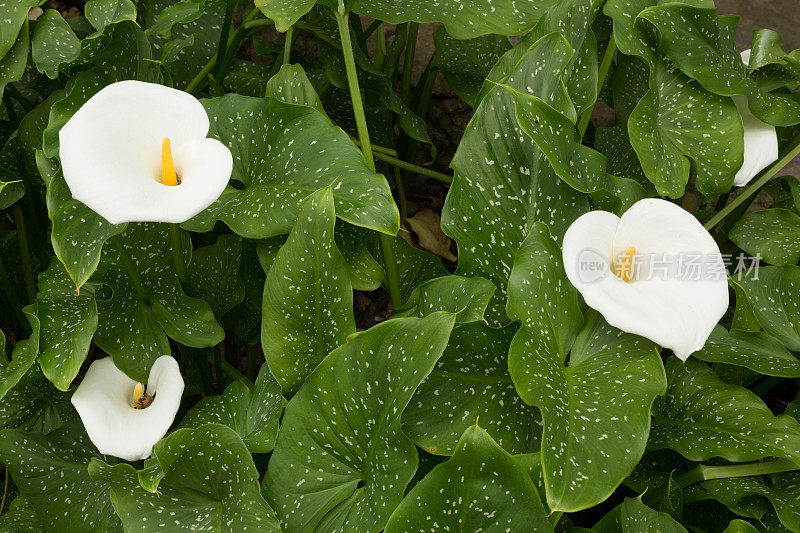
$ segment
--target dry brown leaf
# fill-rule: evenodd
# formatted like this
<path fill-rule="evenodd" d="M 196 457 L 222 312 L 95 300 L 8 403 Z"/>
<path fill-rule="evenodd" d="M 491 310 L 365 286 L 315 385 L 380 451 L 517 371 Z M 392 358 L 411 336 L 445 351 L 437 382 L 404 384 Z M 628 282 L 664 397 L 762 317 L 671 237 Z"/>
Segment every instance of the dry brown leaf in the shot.
<path fill-rule="evenodd" d="M 412 217 L 405 219 L 409 227 L 417 235 L 419 246 L 433 253 L 438 256 L 451 261 L 455 261 L 456 257 L 451 253 L 450 248 L 451 240 L 442 232 L 440 221 L 440 216 L 429 209 L 421 209 Z"/>

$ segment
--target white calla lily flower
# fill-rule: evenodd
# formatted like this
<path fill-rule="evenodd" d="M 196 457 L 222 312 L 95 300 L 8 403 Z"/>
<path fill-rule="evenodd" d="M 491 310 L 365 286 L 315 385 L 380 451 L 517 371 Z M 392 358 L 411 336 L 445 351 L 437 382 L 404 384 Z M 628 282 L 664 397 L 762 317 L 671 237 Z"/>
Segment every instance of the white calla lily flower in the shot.
<path fill-rule="evenodd" d="M 715 325 L 727 310 L 729 301 L 726 271 L 720 251 L 715 241 L 694 216 L 673 203 L 659 199 L 645 199 L 636 203 L 620 217 L 606 211 L 592 211 L 578 218 L 568 229 L 563 240 L 563 259 L 567 276 L 584 298 L 588 306 L 600 312 L 609 324 L 624 331 L 645 337 L 664 347 L 672 349 L 680 359 L 686 360 L 691 353 L 702 348 Z"/>
<path fill-rule="evenodd" d="M 748 106 L 747 97 L 740 95 L 733 95 L 733 100 L 742 119 L 744 130 L 744 159 L 742 165 L 735 175 L 734 186 L 745 186 L 762 170 L 777 160 L 779 156 L 778 138 L 775 127 L 765 123 L 753 115 Z M 740 54 L 744 64 L 749 65 L 751 50 L 746 50 Z"/>
<path fill-rule="evenodd" d="M 188 93 L 160 85 L 130 80 L 109 85 L 90 98 L 59 131 L 60 155 L 65 180 L 73 196 L 113 224 L 140 221 L 180 223 L 186 221 L 206 208 L 218 198 L 229 181 L 232 169 L 232 156 L 228 148 L 218 140 L 206 137 L 209 129 L 209 118 L 202 104 Z"/>
<path fill-rule="evenodd" d="M 111 357 L 93 362 L 71 400 L 81 418 L 90 439 L 101 453 L 131 461 L 149 458 L 152 448 L 165 434 L 172 424 L 179 407 L 184 387 L 184 382 L 175 359 L 170 356 L 161 356 L 153 363 L 146 388 L 133 380 L 115 366 Z"/>

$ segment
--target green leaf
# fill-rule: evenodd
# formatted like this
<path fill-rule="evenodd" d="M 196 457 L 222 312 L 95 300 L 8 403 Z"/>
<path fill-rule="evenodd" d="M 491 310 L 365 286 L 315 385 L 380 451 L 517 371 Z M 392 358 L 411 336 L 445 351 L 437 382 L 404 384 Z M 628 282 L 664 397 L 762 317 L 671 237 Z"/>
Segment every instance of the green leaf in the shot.
<path fill-rule="evenodd" d="M 170 68 L 175 87 L 185 88 L 217 52 L 225 10 L 225 3 L 218 0 L 185 0 L 176 2 L 172 0 L 154 0 L 154 12 L 160 13 L 154 25 L 147 29 L 147 34 L 153 43 L 154 48 L 164 50 L 171 40 L 187 45 L 180 50 L 175 60 L 171 62 Z M 264 95 L 262 90 L 258 96 Z"/>
<path fill-rule="evenodd" d="M 7 512 L 0 517 L 0 531 L 4 533 L 46 533 L 44 527 L 38 519 L 33 508 L 25 497 L 18 496 L 10 504 Z"/>
<path fill-rule="evenodd" d="M 507 313 L 513 319 L 522 321 L 524 327 L 529 328 L 531 334 L 547 340 L 554 353 L 564 356 L 568 353 L 583 324 L 583 317 L 579 308 L 577 292 L 567 279 L 564 269 L 559 246 L 552 238 L 546 226 L 540 223 L 534 223 L 517 253 L 509 280 L 509 291 Z"/>
<path fill-rule="evenodd" d="M 416 305 L 418 315 L 422 317 L 437 311 L 446 311 L 456 315 L 456 322 L 460 324 L 482 321 L 487 305 L 493 294 L 495 289 L 491 283 L 483 279 L 477 278 L 466 278 L 459 276 L 446 276 L 428 281 L 419 287 L 417 295 L 418 299 Z"/>
<path fill-rule="evenodd" d="M 25 191 L 24 183 L 20 180 L 4 181 L 0 180 L 0 210 L 5 209 L 11 206 L 24 195 Z"/>
<path fill-rule="evenodd" d="M 739 17 L 731 16 L 718 17 L 713 6 L 703 8 L 677 3 L 670 3 L 651 7 L 642 11 L 637 17 L 651 23 L 659 30 L 661 50 L 687 75 L 695 79 L 707 90 L 722 96 L 745 95 L 748 99 L 748 106 L 754 115 L 763 121 L 778 126 L 787 126 L 800 123 L 800 99 L 795 95 L 763 92 L 753 80 L 749 79 L 734 40 L 735 27 Z"/>
<path fill-rule="evenodd" d="M 495 436 L 498 443 L 510 453 L 515 454 L 538 450 L 540 446 L 541 424 L 537 410 L 526 405 L 518 395 L 509 375 L 506 355 L 516 329 L 513 325 L 500 329 L 489 327 L 482 323 L 472 323 L 456 328 L 451 335 L 449 344 L 430 375 L 420 385 L 402 416 L 403 431 L 421 448 L 432 454 L 452 455 L 461 436 L 476 421 Z"/>
<path fill-rule="evenodd" d="M 274 513 L 259 494 L 258 474 L 249 452 L 237 434 L 225 425 L 209 424 L 193 429 L 179 429 L 156 444 L 153 449 L 156 473 L 146 469 L 137 473 L 130 464 L 109 465 L 95 458 L 89 466 L 89 474 L 95 482 L 104 481 L 112 486 L 111 500 L 127 531 L 201 530 L 206 531 L 253 531 L 280 532 Z"/>
<path fill-rule="evenodd" d="M 727 528 L 725 529 L 723 533 L 758 533 L 759 530 L 749 523 L 743 520 L 737 519 L 731 521 Z"/>
<path fill-rule="evenodd" d="M 511 47 L 508 37 L 497 35 L 486 35 L 467 40 L 458 40 L 448 35 L 444 28 L 440 27 L 433 34 L 436 50 L 433 61 L 444 77 L 449 88 L 474 108 L 478 94 L 491 68 Z"/>
<path fill-rule="evenodd" d="M 475 425 L 466 430 L 460 440 L 451 459 L 437 466 L 419 483 L 411 491 L 392 514 L 386 528 L 386 533 L 399 533 L 413 531 L 553 531 L 537 492 L 526 471 L 481 428 Z"/>
<path fill-rule="evenodd" d="M 545 156 L 558 177 L 580 192 L 592 192 L 602 189 L 611 189 L 605 170 L 606 161 L 603 155 L 575 140 L 575 122 L 537 97 L 514 89 L 505 85 L 500 85 L 510 93 L 515 102 L 516 118 L 522 130 L 536 142 L 537 146 Z"/>
<path fill-rule="evenodd" d="M 505 314 L 506 286 L 516 252 L 532 224 L 537 221 L 547 224 L 553 235 L 560 239 L 571 222 L 589 209 L 587 199 L 558 178 L 536 145 L 517 124 L 514 101 L 508 91 L 495 85 L 487 90 L 466 130 L 452 163 L 455 173 L 454 181 L 446 199 L 442 215 L 442 229 L 458 243 L 459 259 L 457 274 L 467 277 L 483 277 L 498 287 L 487 311 L 487 319 L 492 326 L 509 322 Z M 521 43 L 506 54 L 491 72 L 490 79 L 542 98 L 560 111 L 568 111 L 572 106 L 560 77 L 569 64 L 572 49 L 560 34 L 551 34 L 525 47 Z"/>
<path fill-rule="evenodd" d="M 80 41 L 71 28 L 69 24 L 56 9 L 48 9 L 37 21 L 32 42 L 32 57 L 38 70 L 52 79 L 58 78 L 60 65 L 74 60 L 79 56 L 81 48 Z"/>
<path fill-rule="evenodd" d="M 281 248 L 268 272 L 264 290 L 261 339 L 265 355 L 270 369 L 286 393 L 294 393 L 317 366 L 333 349 L 343 344 L 348 336 L 355 332 L 352 291 L 347 264 L 334 242 L 335 213 L 333 190 L 324 187 L 301 202 L 294 229 L 286 242 Z"/>
<path fill-rule="evenodd" d="M 56 255 L 64 265 L 77 291 L 85 284 L 99 264 L 103 245 L 108 238 L 125 230 L 126 224 L 115 225 L 108 222 L 104 218 L 73 198 L 60 167 L 55 166 L 54 161 L 46 158 L 41 150 L 36 151 L 36 160 L 39 172 L 47 185 L 47 200 L 48 214 L 53 223 L 51 230 L 51 241 Z"/>
<path fill-rule="evenodd" d="M 755 316 L 766 332 L 779 340 L 788 348 L 793 351 L 800 351 L 800 266 L 776 266 L 753 269 L 748 275 L 733 283 L 740 286 L 745 294 Z"/>
<path fill-rule="evenodd" d="M 337 220 L 335 232 L 335 243 L 348 265 L 351 283 L 353 290 L 371 291 L 377 289 L 384 279 L 384 273 L 382 265 L 376 260 L 370 252 L 376 238 L 376 234 L 367 229 L 349 224 L 341 220 Z"/>
<path fill-rule="evenodd" d="M 320 113 L 324 114 L 325 112 L 321 102 L 313 86 L 306 75 L 302 66 L 298 64 L 284 64 L 277 73 L 268 80 L 266 87 L 266 95 L 281 101 L 292 104 L 301 105 L 314 109 Z"/>
<path fill-rule="evenodd" d="M 515 337 L 509 352 L 509 369 L 520 396 L 528 403 L 540 407 L 544 423 L 542 461 L 549 508 L 558 511 L 574 511 L 590 507 L 603 501 L 633 469 L 644 451 L 650 428 L 650 407 L 656 396 L 664 392 L 665 378 L 658 352 L 652 343 L 636 336 L 623 333 L 606 324 L 597 313 L 592 313 L 575 342 L 567 366 L 563 362 L 563 355 L 554 351 L 552 341 L 530 326 L 524 326 Z"/>
<path fill-rule="evenodd" d="M 91 480 L 87 472 L 87 466 L 92 458 L 99 455 L 78 423 L 60 428 L 46 435 L 15 430 L 0 431 L 0 461 L 10 469 L 15 484 L 20 488 L 20 494 L 28 500 L 36 515 L 48 531 L 105 533 L 122 532 L 122 526 L 112 507 L 108 497 L 109 485 L 103 481 Z"/>
<path fill-rule="evenodd" d="M 38 360 L 44 374 L 60 390 L 67 391 L 80 370 L 89 350 L 92 339 L 98 324 L 98 311 L 94 295 L 95 287 L 86 285 L 80 292 L 75 288 L 62 264 L 53 258 L 48 269 L 39 275 L 36 313 L 40 323 L 39 350 Z"/>
<path fill-rule="evenodd" d="M 236 235 L 225 234 L 220 236 L 214 244 L 197 249 L 192 253 L 192 260 L 188 267 L 189 277 L 187 292 L 190 296 L 204 300 L 208 303 L 217 318 L 221 319 L 228 311 L 243 301 L 245 296 L 245 286 L 239 275 L 239 270 L 242 257 L 242 239 Z"/>
<path fill-rule="evenodd" d="M 770 483 L 766 484 L 761 477 L 751 477 L 733 478 L 712 480 L 701 483 L 702 489 L 715 499 L 726 505 L 738 514 L 742 514 L 737 507 L 751 501 L 755 498 L 762 497 L 770 501 L 774 508 L 781 523 L 791 531 L 800 531 L 800 478 L 797 473 L 788 472 L 769 476 Z M 753 518 L 761 519 L 762 515 Z"/>
<path fill-rule="evenodd" d="M 206 302 L 186 296 L 180 286 L 170 251 L 169 229 L 166 224 L 146 223 L 131 223 L 123 234 L 115 238 L 103 251 L 102 265 L 93 279 L 110 287 L 112 291 L 111 299 L 98 301 L 99 324 L 95 338 L 96 344 L 112 356 L 117 367 L 137 381 L 146 382 L 151 363 L 160 356 L 171 352 L 167 335 L 182 344 L 200 348 L 213 346 L 223 340 L 224 332 L 215 319 L 212 311 Z M 184 257 L 188 258 L 188 250 L 184 250 Z"/>
<path fill-rule="evenodd" d="M 773 416 L 770 410 L 757 396 L 747 389 L 725 383 L 706 365 L 692 358 L 683 363 L 673 357 L 666 362 L 668 386 L 666 395 L 656 401 L 653 410 L 653 424 L 648 449 L 672 448 L 692 461 L 703 461 L 712 457 L 722 457 L 731 461 L 750 461 L 771 456 L 790 459 L 800 464 L 800 424 L 789 416 Z"/>
<path fill-rule="evenodd" d="M 17 342 L 13 349 L 10 362 L 6 362 L 6 357 L 2 358 L 2 364 L 0 364 L 0 399 L 2 399 L 12 390 L 28 371 L 34 363 L 39 352 L 39 339 L 40 325 L 37 314 L 37 304 L 35 303 L 22 309 L 27 318 L 31 326 L 32 332 L 30 338 L 26 340 L 21 340 Z"/>
<path fill-rule="evenodd" d="M 740 117 L 732 100 L 707 92 L 695 82 L 678 71 L 673 65 L 659 59 L 651 66 L 649 90 L 634 109 L 628 121 L 628 132 L 645 174 L 654 184 L 659 194 L 676 198 L 682 196 L 688 180 L 691 160 L 697 174 L 698 189 L 706 196 L 727 192 L 731 188 L 735 174 L 741 166 L 743 159 L 743 128 Z"/>
<path fill-rule="evenodd" d="M 296 22 L 303 16 L 310 11 L 313 6 L 317 3 L 317 0 L 255 0 L 255 6 L 259 8 L 264 15 L 275 22 L 275 27 L 278 32 L 284 33 Z"/>
<path fill-rule="evenodd" d="M 189 411 L 181 422 L 180 427 L 196 428 L 208 423 L 217 423 L 225 425 L 234 430 L 242 439 L 251 453 L 267 453 L 272 451 L 278 431 L 279 418 L 285 405 L 285 401 L 281 393 L 280 387 L 266 365 L 262 367 L 252 391 L 241 382 L 237 381 L 228 386 L 221 396 L 208 396 L 202 399 Z"/>
<path fill-rule="evenodd" d="M 108 25 L 120 22 L 124 20 L 136 21 L 136 6 L 129 0 L 91 0 L 86 4 L 84 9 L 86 17 L 93 26 L 99 31 L 104 30 Z"/>
<path fill-rule="evenodd" d="M 758 256 L 766 262 L 775 265 L 796 265 L 800 257 L 800 215 L 788 209 L 773 208 L 747 214 L 736 222 L 729 234 L 731 241 L 753 257 Z"/>
<path fill-rule="evenodd" d="M 642 503 L 641 499 L 637 498 L 626 498 L 620 508 L 620 522 L 623 533 L 687 533 L 686 529 L 667 514 L 651 509 Z"/>
<path fill-rule="evenodd" d="M 784 377 L 800 377 L 800 361 L 787 350 L 783 346 L 779 341 L 761 331 L 748 331 L 733 329 L 729 333 L 724 327 L 717 325 L 712 332 L 703 348 L 691 355 L 703 361 L 714 363 L 723 363 L 746 367 L 761 374 Z"/>
<path fill-rule="evenodd" d="M 38 370 L 32 368 L 22 378 L 3 398 L 0 408 L 0 429 L 16 429 L 39 433 L 47 433 L 77 419 L 77 414 L 70 402 L 70 395 L 55 389 Z"/>
<path fill-rule="evenodd" d="M 682 197 L 689 175 L 691 159 L 697 173 L 699 190 L 706 196 L 728 191 L 743 159 L 742 142 L 743 131 L 740 117 L 731 99 L 709 93 L 663 58 L 657 49 L 656 40 L 652 26 L 637 21 L 638 14 L 647 8 L 664 2 L 660 0 L 609 0 L 604 7 L 605 13 L 614 19 L 614 36 L 619 50 L 625 54 L 639 56 L 650 66 L 649 89 L 640 100 L 637 96 L 629 118 L 627 124 L 630 140 L 640 160 L 644 173 L 655 185 L 660 196 Z M 713 8 L 713 0 L 685 0 L 684 3 Z M 629 83 L 642 85 L 641 75 L 635 75 Z M 620 66 L 637 64 L 625 58 L 619 62 Z M 615 98 L 619 93 L 615 86 Z"/>
<path fill-rule="evenodd" d="M 19 37 L 15 40 L 12 47 L 0 60 L 0 98 L 2 98 L 5 87 L 8 83 L 18 81 L 23 77 L 27 64 L 29 42 L 30 38 L 27 19 L 19 33 Z M 2 32 L 0 32 L 0 38 L 2 38 Z"/>
<path fill-rule="evenodd" d="M 277 511 L 286 530 L 328 530 L 379 531 L 385 526 L 391 512 L 401 500 L 407 483 L 412 479 L 417 466 L 417 450 L 400 428 L 400 416 L 420 382 L 430 373 L 445 347 L 456 317 L 447 313 L 436 313 L 424 318 L 399 318 L 382 323 L 350 337 L 347 344 L 333 351 L 309 377 L 288 405 L 263 484 L 264 495 Z"/>
<path fill-rule="evenodd" d="M 300 200 L 314 191 L 329 186 L 333 191 L 337 216 L 350 223 L 394 235 L 399 230 L 399 215 L 385 178 L 369 170 L 361 154 L 345 133 L 322 114 L 308 107 L 290 105 L 271 98 L 261 99 L 229 94 L 223 97 L 203 101 L 211 120 L 209 136 L 217 138 L 230 147 L 234 160 L 232 179 L 240 181 L 244 188 L 228 187 L 217 201 L 201 214 L 182 225 L 194 231 L 209 231 L 217 220 L 224 220 L 236 233 L 249 238 L 262 238 L 288 233 L 296 220 Z"/>
<path fill-rule="evenodd" d="M 520 35 L 533 27 L 542 15 L 559 3 L 549 0 L 519 3 L 508 0 L 477 0 L 468 4 L 462 4 L 445 2 L 435 3 L 420 3 L 413 0 L 354 0 L 350 2 L 352 10 L 359 14 L 386 21 L 392 24 L 398 24 L 409 21 L 424 23 L 441 22 L 449 34 L 458 39 L 469 39 L 485 34 Z"/>
<path fill-rule="evenodd" d="M 17 40 L 21 30 L 28 20 L 27 15 L 30 9 L 43 3 L 43 0 L 16 0 L 12 1 L 4 1 L 0 6 L 0 18 L 3 22 L 0 32 L 0 58 L 3 58 L 12 48 Z"/>

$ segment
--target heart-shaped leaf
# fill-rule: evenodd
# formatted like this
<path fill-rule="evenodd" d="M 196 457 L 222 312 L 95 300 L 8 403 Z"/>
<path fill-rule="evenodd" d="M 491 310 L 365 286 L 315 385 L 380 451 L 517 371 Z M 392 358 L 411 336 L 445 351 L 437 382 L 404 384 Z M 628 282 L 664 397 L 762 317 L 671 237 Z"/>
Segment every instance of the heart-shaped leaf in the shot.
<path fill-rule="evenodd" d="M 765 375 L 787 377 L 800 377 L 800 361 L 794 356 L 778 341 L 772 337 L 760 331 L 748 331 L 732 329 L 729 333 L 724 327 L 718 325 L 714 329 L 702 349 L 691 355 L 706 362 L 731 364 L 745 367 Z"/>
<path fill-rule="evenodd" d="M 597 533 L 614 533 L 618 532 L 627 533 L 687 533 L 686 529 L 669 515 L 647 507 L 640 498 L 626 498 L 624 502 L 613 510 L 591 529 Z"/>
<path fill-rule="evenodd" d="M 4 398 L 7 393 L 22 379 L 34 363 L 39 352 L 40 323 L 37 314 L 37 304 L 35 303 L 22 309 L 29 322 L 32 330 L 30 338 L 18 341 L 13 349 L 10 363 L 3 357 L 0 366 L 0 399 Z M 3 336 L 3 348 L 5 351 L 5 340 Z"/>
<path fill-rule="evenodd" d="M 239 270 L 242 257 L 242 240 L 239 236 L 226 234 L 219 237 L 214 244 L 197 249 L 192 254 L 192 259 L 188 268 L 189 276 L 189 282 L 186 288 L 189 295 L 206 301 L 212 309 L 215 315 L 219 319 L 231 309 L 243 301 L 245 294 L 245 286 L 239 275 Z"/>
<path fill-rule="evenodd" d="M 492 326 L 508 322 L 505 313 L 506 286 L 516 252 L 531 225 L 537 221 L 545 222 L 559 239 L 574 219 L 588 210 L 587 199 L 557 178 L 551 167 L 534 142 L 522 130 L 517 123 L 514 100 L 506 89 L 494 86 L 484 96 L 466 130 L 452 163 L 455 173 L 454 182 L 447 196 L 442 214 L 442 229 L 458 243 L 459 255 L 457 274 L 469 277 L 484 277 L 498 288 L 487 310 L 487 319 Z M 560 77 L 571 60 L 571 48 L 564 38 L 557 34 L 551 34 L 520 50 L 521 44 L 507 53 L 490 74 L 490 78 L 513 88 L 539 97 L 560 111 L 567 111 L 573 108 Z"/>
<path fill-rule="evenodd" d="M 582 318 L 575 289 L 567 281 L 559 248 L 543 225 L 535 224 L 518 252 L 509 283 L 508 315 L 524 322 L 509 348 L 509 371 L 519 394 L 526 403 L 540 407 L 544 424 L 542 440 L 542 462 L 548 505 L 554 511 L 575 511 L 592 506 L 604 500 L 632 470 L 644 451 L 650 424 L 650 407 L 656 395 L 663 393 L 666 382 L 658 351 L 650 341 L 612 328 L 595 312 L 591 312 L 581 331 Z M 569 362 L 565 365 L 564 360 L 571 347 Z"/>
<path fill-rule="evenodd" d="M 787 126 L 800 123 L 800 99 L 795 95 L 763 92 L 756 82 L 747 77 L 747 70 L 741 59 L 734 37 L 738 16 L 718 16 L 713 6 L 707 8 L 697 7 L 676 2 L 654 6 L 644 10 L 638 16 L 638 20 L 646 20 L 659 30 L 661 51 L 687 75 L 695 79 L 707 90 L 723 96 L 746 95 L 748 99 L 748 106 L 755 116 L 767 123 L 780 126 Z"/>
<path fill-rule="evenodd" d="M 46 533 L 44 527 L 36 516 L 35 512 L 29 501 L 21 496 L 17 496 L 11 503 L 7 511 L 0 518 L 0 531 L 11 533 Z"/>
<path fill-rule="evenodd" d="M 538 494 L 526 471 L 481 428 L 475 425 L 468 428 L 460 439 L 451 459 L 437 466 L 419 483 L 413 488 L 392 514 L 386 528 L 386 533 L 397 533 L 434 530 L 451 531 L 509 531 L 552 532 L 553 528 L 546 515 Z"/>
<path fill-rule="evenodd" d="M 136 21 L 136 7 L 131 0 L 90 0 L 85 7 L 85 16 L 98 31 L 102 31 L 107 25 L 120 22 L 124 20 Z"/>
<path fill-rule="evenodd" d="M 8 83 L 19 81 L 24 74 L 27 65 L 28 55 L 28 48 L 30 39 L 27 20 L 26 20 L 18 37 L 14 42 L 12 47 L 0 60 L 0 98 L 2 98 L 5 87 Z"/>
<path fill-rule="evenodd" d="M 739 515 L 739 504 L 745 504 L 760 496 L 770 501 L 781 523 L 791 531 L 800 531 L 800 478 L 797 473 L 788 472 L 769 476 L 771 482 L 767 484 L 759 477 L 751 477 L 733 478 L 712 480 L 701 483 L 702 489 L 715 499 L 726 505 Z M 761 519 L 762 515 L 753 518 Z"/>
<path fill-rule="evenodd" d="M 32 41 L 32 57 L 37 69 L 53 80 L 59 76 L 59 66 L 64 63 L 68 63 L 78 58 L 81 48 L 81 42 L 60 12 L 54 9 L 48 9 L 37 21 Z"/>
<path fill-rule="evenodd" d="M 47 270 L 40 274 L 36 311 L 40 326 L 38 361 L 46 377 L 61 390 L 68 390 L 79 371 L 85 359 L 98 324 L 98 313 L 94 295 L 95 287 L 86 285 L 79 293 L 71 281 L 63 265 L 53 257 Z"/>
<path fill-rule="evenodd" d="M 800 257 L 800 216 L 792 210 L 780 208 L 773 208 L 747 214 L 736 222 L 729 234 L 731 241 L 752 256 L 758 256 L 766 262 L 775 265 L 796 265 Z"/>
<path fill-rule="evenodd" d="M 99 455 L 78 423 L 62 427 L 46 435 L 15 430 L 0 431 L 0 461 L 8 467 L 22 496 L 26 498 L 46 529 L 68 533 L 75 532 L 110 533 L 122 531 L 122 526 L 108 498 L 109 486 L 107 482 L 90 479 L 87 470 L 90 460 Z"/>
<path fill-rule="evenodd" d="M 428 281 L 422 284 L 415 293 L 417 298 L 416 309 L 419 316 L 426 316 L 437 311 L 446 311 L 456 315 L 456 322 L 460 324 L 482 321 L 488 303 L 492 297 L 495 289 L 491 283 L 483 279 L 477 278 L 466 278 L 459 276 L 446 276 Z"/>
<path fill-rule="evenodd" d="M 4 57 L 11 50 L 15 43 L 23 25 L 28 21 L 27 16 L 30 9 L 43 3 L 43 0 L 18 0 L 11 2 L 3 2 L 0 6 L 0 18 L 3 22 L 3 30 L 0 34 L 0 58 Z"/>
<path fill-rule="evenodd" d="M 701 461 L 714 457 L 722 457 L 731 461 L 750 461 L 770 456 L 790 459 L 800 464 L 800 424 L 789 416 L 773 416 L 770 410 L 757 396 L 747 389 L 725 383 L 706 365 L 692 358 L 683 363 L 673 357 L 667 361 L 668 388 L 665 396 L 657 400 L 653 409 L 653 424 L 648 449 L 672 448 L 693 461 Z"/>
<path fill-rule="evenodd" d="M 157 463 L 139 473 L 130 465 L 123 463 L 111 466 L 95 458 L 88 467 L 89 474 L 95 483 L 110 484 L 112 491 L 111 501 L 126 530 L 146 532 L 170 529 L 214 531 L 249 531 L 280 532 L 274 513 L 259 494 L 258 473 L 247 449 L 237 434 L 227 426 L 216 424 L 207 424 L 194 429 L 179 429 L 154 446 L 153 453 Z"/>
<path fill-rule="evenodd" d="M 746 276 L 732 283 L 741 287 L 756 318 L 766 332 L 779 340 L 789 349 L 795 351 L 800 351 L 800 267 L 795 266 L 753 268 Z"/>
<path fill-rule="evenodd" d="M 295 393 L 306 378 L 332 350 L 345 342 L 347 336 L 355 332 L 352 291 L 347 264 L 334 242 L 334 230 L 336 219 L 334 207 L 334 194 L 330 188 L 322 188 L 301 202 L 293 231 L 278 253 L 269 270 L 264 288 L 261 341 L 269 367 L 285 392 Z"/>
<path fill-rule="evenodd" d="M 244 188 L 228 187 L 214 204 L 182 226 L 195 231 L 209 231 L 217 220 L 224 220 L 236 233 L 249 238 L 262 238 L 289 233 L 297 216 L 300 200 L 320 188 L 331 187 L 335 200 L 337 216 L 350 223 L 394 235 L 399 230 L 399 215 L 385 178 L 369 170 L 361 154 L 345 133 L 322 114 L 309 107 L 292 105 L 271 98 L 261 99 L 232 94 L 222 97 L 203 101 L 212 123 L 209 135 L 228 145 L 234 158 L 232 179 L 239 181 Z"/>
<path fill-rule="evenodd" d="M 416 471 L 417 453 L 413 444 L 400 429 L 400 416 L 420 382 L 430 373 L 446 345 L 455 320 L 454 314 L 436 313 L 424 318 L 399 318 L 385 322 L 350 337 L 347 344 L 333 351 L 308 378 L 288 405 L 263 484 L 265 497 L 279 515 L 283 528 L 289 531 L 326 530 L 380 531 L 403 496 L 404 490 Z"/>
<path fill-rule="evenodd" d="M 181 422 L 180 427 L 196 428 L 209 423 L 223 424 L 234 430 L 242 439 L 251 453 L 269 453 L 273 448 L 278 429 L 279 418 L 283 410 L 285 402 L 278 384 L 270 373 L 267 366 L 262 366 L 255 384 L 255 388 L 251 391 L 243 382 L 237 381 L 228 386 L 221 396 L 208 396 L 202 399 L 189 411 Z"/>
<path fill-rule="evenodd" d="M 25 431 L 40 433 L 47 433 L 77 419 L 77 413 L 72 406 L 69 400 L 69 395 L 56 389 L 46 380 L 38 370 L 32 368 L 3 398 L 0 407 L 0 429 L 19 429 Z"/>
<path fill-rule="evenodd" d="M 455 328 L 448 345 L 433 371 L 420 385 L 402 416 L 403 431 L 421 448 L 432 454 L 452 455 L 461 436 L 477 420 L 488 431 L 492 433 L 503 448 L 514 455 L 540 449 L 541 421 L 537 410 L 526 405 L 518 395 L 509 375 L 506 355 L 517 327 L 513 325 L 500 329 L 490 327 L 482 323 L 474 323 Z"/>
<path fill-rule="evenodd" d="M 115 365 L 137 381 L 146 382 L 150 366 L 159 356 L 171 353 L 167 336 L 185 345 L 196 347 L 212 347 L 224 339 L 224 333 L 206 302 L 186 296 L 180 286 L 169 247 L 169 230 L 167 224 L 145 223 L 131 223 L 123 234 L 114 238 L 103 250 L 101 266 L 94 279 L 112 289 L 111 299 L 98 301 L 99 323 L 95 338 L 96 344 L 114 358 Z M 189 257 L 188 249 L 183 251 L 185 259 Z"/>
<path fill-rule="evenodd" d="M 544 224 L 535 223 L 517 252 L 509 280 L 508 314 L 511 318 L 522 321 L 524 326 L 531 328 L 531 332 L 548 341 L 554 352 L 565 356 L 569 351 L 583 323 L 583 318 L 578 303 L 577 291 L 567 280 L 559 247 Z"/>

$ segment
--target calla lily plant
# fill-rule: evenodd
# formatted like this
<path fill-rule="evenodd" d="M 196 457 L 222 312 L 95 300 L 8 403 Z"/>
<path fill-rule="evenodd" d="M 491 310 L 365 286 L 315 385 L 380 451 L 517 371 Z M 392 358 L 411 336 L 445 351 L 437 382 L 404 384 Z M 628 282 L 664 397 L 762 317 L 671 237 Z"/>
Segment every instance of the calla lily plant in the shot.
<path fill-rule="evenodd" d="M 153 363 L 146 386 L 133 380 L 115 366 L 110 356 L 93 362 L 71 399 L 85 427 L 89 437 L 101 453 L 131 461 L 149 458 L 152 447 L 162 438 L 172 424 L 179 407 L 184 387 L 184 383 L 176 360 L 170 356 L 161 356 Z"/>
<path fill-rule="evenodd" d="M 217 139 L 206 137 L 209 130 L 209 118 L 202 104 L 188 93 L 156 84 L 127 80 L 109 85 L 90 98 L 59 131 L 60 156 L 65 180 L 73 196 L 113 224 L 138 221 L 181 223 L 201 212 L 219 197 L 229 180 L 232 169 L 232 157 L 229 149 Z"/>
<path fill-rule="evenodd" d="M 680 359 L 686 360 L 691 353 L 703 347 L 714 327 L 728 308 L 729 298 L 724 264 L 718 245 L 693 215 L 673 203 L 659 199 L 643 199 L 632 206 L 620 217 L 605 211 L 592 211 L 578 218 L 568 229 L 563 239 L 563 256 L 566 273 L 570 281 L 579 291 L 588 305 L 602 314 L 608 323 L 624 331 L 640 335 L 674 351 Z"/>

